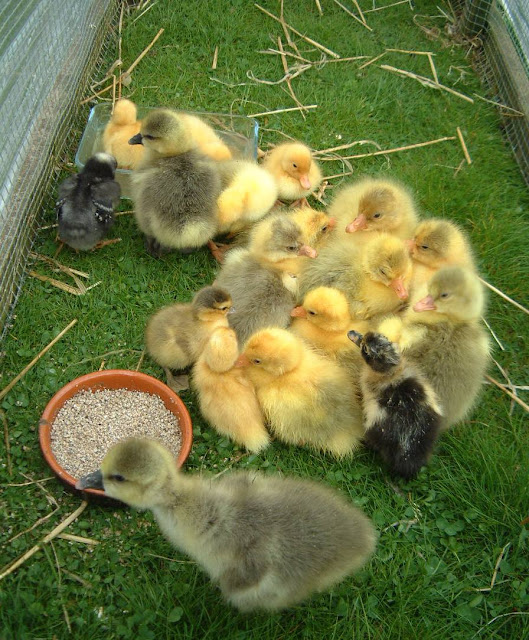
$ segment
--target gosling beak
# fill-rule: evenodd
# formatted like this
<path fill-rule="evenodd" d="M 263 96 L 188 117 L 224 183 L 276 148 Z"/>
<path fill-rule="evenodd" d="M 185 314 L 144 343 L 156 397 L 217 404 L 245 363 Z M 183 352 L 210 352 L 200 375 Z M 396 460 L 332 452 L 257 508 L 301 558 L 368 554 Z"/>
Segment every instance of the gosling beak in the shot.
<path fill-rule="evenodd" d="M 141 133 L 136 134 L 136 135 L 129 139 L 128 144 L 132 145 L 143 144 L 142 141 L 143 137 Z"/>
<path fill-rule="evenodd" d="M 437 308 L 434 302 L 433 296 L 429 295 L 414 304 L 413 310 L 418 312 L 430 310 L 436 310 Z"/>
<path fill-rule="evenodd" d="M 248 357 L 244 354 L 241 354 L 237 359 L 234 364 L 234 367 L 244 367 L 250 365 L 250 361 Z"/>
<path fill-rule="evenodd" d="M 299 181 L 301 185 L 304 189 L 310 189 L 311 187 L 311 183 L 309 178 L 307 174 L 303 175 L 299 178 Z"/>
<path fill-rule="evenodd" d="M 356 217 L 353 221 L 347 225 L 345 229 L 347 233 L 353 233 L 359 230 L 367 228 L 367 222 L 366 218 L 364 214 L 360 214 L 360 215 Z"/>
<path fill-rule="evenodd" d="M 332 218 L 329 218 L 327 225 L 329 229 L 333 229 L 335 228 L 337 224 L 337 219 L 334 217 L 330 217 Z"/>
<path fill-rule="evenodd" d="M 227 314 L 231 314 L 235 312 L 236 311 L 235 306 L 234 308 L 233 306 L 228 309 Z"/>
<path fill-rule="evenodd" d="M 409 239 L 405 241 L 405 245 L 407 248 L 411 255 L 415 247 L 415 243 L 414 239 Z"/>
<path fill-rule="evenodd" d="M 310 258 L 315 258 L 319 255 L 318 254 L 316 250 L 307 245 L 302 245 L 298 251 L 298 255 L 301 256 L 306 256 Z"/>
<path fill-rule="evenodd" d="M 292 317 L 298 317 L 305 318 L 307 317 L 307 313 L 305 309 L 301 306 L 297 306 L 291 310 L 290 315 Z"/>
<path fill-rule="evenodd" d="M 99 489 L 104 490 L 103 481 L 103 476 L 101 470 L 96 471 L 88 474 L 78 479 L 74 488 L 82 490 L 90 488 Z"/>
<path fill-rule="evenodd" d="M 403 282 L 402 278 L 395 278 L 390 284 L 391 289 L 394 290 L 398 297 L 400 299 L 404 300 L 408 298 L 408 292 Z"/>
<path fill-rule="evenodd" d="M 358 346 L 360 346 L 361 341 L 363 337 L 364 336 L 360 333 L 354 330 L 351 330 L 347 332 L 347 336 L 352 342 Z"/>

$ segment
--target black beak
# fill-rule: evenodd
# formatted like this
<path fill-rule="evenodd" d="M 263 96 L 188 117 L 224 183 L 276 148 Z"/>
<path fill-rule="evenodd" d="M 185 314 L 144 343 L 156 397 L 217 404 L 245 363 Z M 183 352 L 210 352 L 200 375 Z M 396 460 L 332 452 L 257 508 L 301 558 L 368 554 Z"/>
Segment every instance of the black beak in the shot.
<path fill-rule="evenodd" d="M 75 487 L 76 489 L 80 489 L 82 490 L 90 488 L 99 489 L 104 490 L 103 481 L 103 476 L 101 470 L 97 470 L 82 477 L 76 482 Z"/>
<path fill-rule="evenodd" d="M 364 336 L 360 333 L 354 330 L 351 330 L 347 332 L 347 336 L 352 342 L 358 346 L 360 346 L 360 343 L 363 337 Z"/>
<path fill-rule="evenodd" d="M 143 136 L 140 134 L 142 133 L 139 133 L 129 139 L 128 144 L 133 145 L 142 144 L 142 142 Z"/>

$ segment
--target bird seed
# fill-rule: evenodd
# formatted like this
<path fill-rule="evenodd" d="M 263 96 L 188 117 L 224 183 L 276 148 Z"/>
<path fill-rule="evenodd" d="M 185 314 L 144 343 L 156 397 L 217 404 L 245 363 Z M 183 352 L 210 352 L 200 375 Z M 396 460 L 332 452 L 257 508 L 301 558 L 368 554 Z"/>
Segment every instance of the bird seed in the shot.
<path fill-rule="evenodd" d="M 154 439 L 166 446 L 176 458 L 181 448 L 181 432 L 178 417 L 167 409 L 160 397 L 144 392 L 121 389 L 106 389 L 92 392 L 87 390 L 80 391 L 64 403 L 53 423 L 51 433 L 51 449 L 59 465 L 73 477 L 78 478 L 100 468 L 102 460 L 111 446 L 124 439 L 131 437 L 142 437 Z"/>

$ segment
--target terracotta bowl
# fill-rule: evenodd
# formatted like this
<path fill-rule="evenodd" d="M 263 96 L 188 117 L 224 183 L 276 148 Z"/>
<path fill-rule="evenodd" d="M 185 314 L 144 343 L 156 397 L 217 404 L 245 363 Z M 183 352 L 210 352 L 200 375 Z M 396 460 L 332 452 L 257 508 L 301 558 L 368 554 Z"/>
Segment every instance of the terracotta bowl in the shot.
<path fill-rule="evenodd" d="M 175 462 L 177 467 L 181 467 L 190 453 L 192 442 L 192 422 L 188 411 L 180 397 L 165 384 L 151 376 L 134 371 L 116 369 L 94 372 L 75 379 L 66 385 L 53 396 L 45 408 L 39 423 L 39 436 L 40 444 L 44 458 L 59 479 L 74 491 L 78 491 L 75 487 L 76 479 L 66 472 L 58 463 L 51 449 L 51 434 L 55 417 L 65 402 L 81 390 L 124 389 L 144 392 L 159 396 L 168 410 L 175 414 L 178 419 L 182 435 L 182 443 L 180 452 Z M 106 498 L 104 491 L 96 489 L 87 489 L 79 493 L 99 498 Z"/>

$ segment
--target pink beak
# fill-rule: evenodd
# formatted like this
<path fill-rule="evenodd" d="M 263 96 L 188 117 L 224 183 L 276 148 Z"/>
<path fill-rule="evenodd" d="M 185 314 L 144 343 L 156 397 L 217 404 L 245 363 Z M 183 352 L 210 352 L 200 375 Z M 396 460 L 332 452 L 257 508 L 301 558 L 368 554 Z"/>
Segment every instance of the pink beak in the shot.
<path fill-rule="evenodd" d="M 234 364 L 234 367 L 244 367 L 250 365 L 250 361 L 248 357 L 244 354 L 241 354 L 237 359 Z"/>
<path fill-rule="evenodd" d="M 310 258 L 316 258 L 318 255 L 317 251 L 311 247 L 307 245 L 302 245 L 298 252 L 299 257 L 300 256 L 306 256 Z"/>
<path fill-rule="evenodd" d="M 299 181 L 301 185 L 304 189 L 310 189 L 311 187 L 311 183 L 307 173 L 306 175 L 302 175 L 299 179 Z"/>
<path fill-rule="evenodd" d="M 307 316 L 306 310 L 301 306 L 297 306 L 291 310 L 290 315 L 292 317 L 297 317 L 306 318 Z"/>
<path fill-rule="evenodd" d="M 388 285 L 394 290 L 397 295 L 399 299 L 403 299 L 404 300 L 408 298 L 408 292 L 403 282 L 402 278 L 396 278 Z"/>
<path fill-rule="evenodd" d="M 329 218 L 327 225 L 329 229 L 333 229 L 335 228 L 337 224 L 337 219 L 334 217 L 330 217 L 332 218 Z"/>
<path fill-rule="evenodd" d="M 430 310 L 437 310 L 432 296 L 429 295 L 419 301 L 413 306 L 413 310 L 418 312 Z"/>
<path fill-rule="evenodd" d="M 413 239 L 409 239 L 405 241 L 405 244 L 407 248 L 410 253 L 410 255 L 415 247 L 415 240 Z"/>
<path fill-rule="evenodd" d="M 353 233 L 361 229 L 367 229 L 367 223 L 366 218 L 364 214 L 360 214 L 360 215 L 356 217 L 353 221 L 347 225 L 345 229 L 347 233 Z"/>

